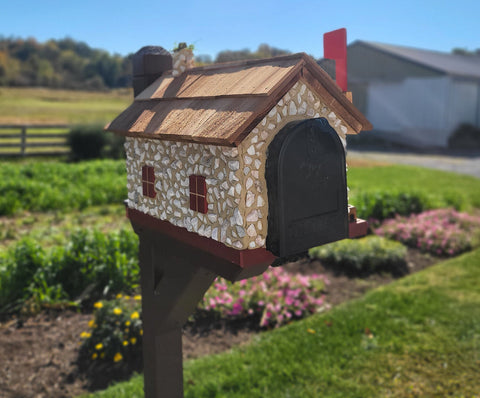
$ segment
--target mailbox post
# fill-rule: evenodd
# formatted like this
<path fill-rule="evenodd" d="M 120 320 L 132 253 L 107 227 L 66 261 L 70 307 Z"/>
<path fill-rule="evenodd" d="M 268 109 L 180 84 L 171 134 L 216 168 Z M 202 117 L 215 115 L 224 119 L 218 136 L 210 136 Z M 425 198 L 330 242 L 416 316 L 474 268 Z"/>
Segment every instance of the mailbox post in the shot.
<path fill-rule="evenodd" d="M 183 396 L 181 328 L 217 275 L 233 281 L 261 274 L 272 264 L 306 251 L 309 247 L 344 238 L 359 236 L 365 232 L 366 223 L 358 218 L 347 200 L 345 152 L 346 135 L 370 129 L 371 125 L 336 84 L 310 57 L 303 53 L 262 60 L 247 61 L 192 68 L 191 50 L 185 49 L 172 56 L 160 47 L 145 47 L 133 56 L 135 99 L 106 129 L 125 136 L 128 194 L 127 215 L 140 239 L 140 257 L 144 336 L 144 360 L 145 394 L 147 398 Z"/>

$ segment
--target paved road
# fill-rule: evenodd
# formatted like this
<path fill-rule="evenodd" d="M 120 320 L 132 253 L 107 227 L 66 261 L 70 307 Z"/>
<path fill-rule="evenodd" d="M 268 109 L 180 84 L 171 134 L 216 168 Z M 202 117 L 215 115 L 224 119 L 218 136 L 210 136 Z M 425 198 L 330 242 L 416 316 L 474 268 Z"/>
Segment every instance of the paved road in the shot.
<path fill-rule="evenodd" d="M 464 174 L 471 175 L 480 178 L 480 157 L 462 157 L 438 155 L 416 154 L 406 154 L 379 152 L 371 152 L 355 151 L 349 150 L 347 158 L 354 159 L 362 159 L 393 163 L 405 164 L 419 166 Z"/>

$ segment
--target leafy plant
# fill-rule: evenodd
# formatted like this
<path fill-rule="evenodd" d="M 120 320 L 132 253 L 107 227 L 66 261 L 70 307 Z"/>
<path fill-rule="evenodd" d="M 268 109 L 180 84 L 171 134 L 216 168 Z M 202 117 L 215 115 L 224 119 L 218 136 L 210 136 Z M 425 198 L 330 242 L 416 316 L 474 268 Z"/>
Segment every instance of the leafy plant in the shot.
<path fill-rule="evenodd" d="M 425 195 L 417 192 L 407 192 L 399 191 L 395 192 L 389 191 L 375 191 L 371 192 L 364 192 L 356 196 L 354 202 L 359 214 L 364 218 L 373 218 L 378 220 L 382 220 L 393 217 L 397 215 L 408 215 L 414 213 L 418 213 L 429 207 L 429 202 Z"/>
<path fill-rule="evenodd" d="M 134 296 L 133 298 L 119 294 L 114 300 L 108 301 L 101 301 L 94 304 L 95 310 L 93 318 L 89 321 L 89 331 L 83 331 L 80 335 L 83 341 L 80 350 L 80 358 L 83 363 L 88 365 L 93 363 L 120 364 L 126 364 L 131 366 L 133 362 L 141 366 L 141 353 L 143 330 L 140 315 L 140 304 L 141 296 Z"/>
<path fill-rule="evenodd" d="M 41 247 L 34 241 L 25 237 L 14 246 L 7 254 L 0 258 L 0 309 L 7 310 L 18 308 L 22 300 L 29 295 L 30 291 L 36 272 L 45 265 L 45 253 Z"/>
<path fill-rule="evenodd" d="M 78 230 L 71 235 L 69 243 L 64 246 L 55 247 L 46 253 L 33 239 L 25 238 L 10 249 L 0 260 L 0 311 L 16 311 L 27 303 L 29 307 L 37 309 L 42 306 L 65 301 L 87 304 L 100 298 L 108 298 L 117 293 L 135 291 L 139 281 L 139 270 L 137 262 L 138 252 L 138 238 L 131 230 L 120 230 L 119 232 L 106 235 L 98 231 Z"/>
<path fill-rule="evenodd" d="M 426 212 L 408 217 L 396 217 L 395 219 L 386 221 L 376 230 L 376 234 L 400 241 L 407 245 L 435 255 L 444 256 L 452 256 L 469 250 L 480 243 L 480 217 L 474 216 L 464 213 L 460 213 L 452 209 L 440 209 Z"/>
<path fill-rule="evenodd" d="M 67 164 L 59 162 L 35 161 L 20 164 L 8 162 L 2 162 L 0 170 L 0 215 L 12 215 L 23 210 L 38 211 L 82 209 L 88 206 L 121 202 L 127 196 L 125 166 L 124 161 L 101 160 L 71 164 Z"/>
<path fill-rule="evenodd" d="M 367 237 L 354 240 L 344 240 L 313 248 L 309 250 L 310 257 L 319 259 L 341 270 L 358 272 L 363 273 L 369 273 L 383 271 L 388 271 L 401 274 L 405 273 L 406 267 L 406 248 L 400 243 L 392 241 L 382 237 L 372 236 Z"/>
<path fill-rule="evenodd" d="M 100 158 L 104 147 L 107 143 L 107 138 L 106 134 L 103 130 L 103 127 L 99 125 L 77 125 L 70 130 L 67 141 L 70 147 L 73 160 L 83 160 Z"/>
<path fill-rule="evenodd" d="M 60 284 L 68 296 L 73 299 L 91 300 L 109 296 L 113 293 L 132 290 L 137 286 L 139 278 L 139 271 L 137 263 L 138 251 L 138 241 L 136 236 L 132 231 L 122 230 L 117 233 L 106 235 L 98 231 L 80 230 L 72 234 L 68 245 L 53 252 L 52 261 L 55 267 L 55 276 L 51 284 Z"/>

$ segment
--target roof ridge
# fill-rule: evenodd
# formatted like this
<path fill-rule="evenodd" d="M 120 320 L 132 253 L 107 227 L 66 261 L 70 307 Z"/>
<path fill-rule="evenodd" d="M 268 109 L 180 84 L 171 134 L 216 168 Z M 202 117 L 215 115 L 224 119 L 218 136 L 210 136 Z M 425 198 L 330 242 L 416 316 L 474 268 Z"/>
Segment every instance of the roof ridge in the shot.
<path fill-rule="evenodd" d="M 296 59 L 301 60 L 308 56 L 305 52 L 301 52 L 292 54 L 277 56 L 267 58 L 253 59 L 240 60 L 201 66 L 191 68 L 185 71 L 188 73 L 194 71 L 204 71 L 235 67 L 240 66 L 258 65 L 259 64 L 268 63 L 274 61 L 281 61 L 285 60 Z"/>

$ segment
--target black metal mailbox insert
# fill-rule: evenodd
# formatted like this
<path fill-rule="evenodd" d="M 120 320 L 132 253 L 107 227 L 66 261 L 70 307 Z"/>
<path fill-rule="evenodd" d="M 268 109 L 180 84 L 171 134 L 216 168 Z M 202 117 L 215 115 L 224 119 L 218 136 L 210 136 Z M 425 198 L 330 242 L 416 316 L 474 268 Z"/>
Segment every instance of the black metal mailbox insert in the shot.
<path fill-rule="evenodd" d="M 275 137 L 268 148 L 265 175 L 267 183 L 269 212 L 268 217 L 268 234 L 266 242 L 266 248 L 279 257 L 288 257 L 304 252 L 309 248 L 348 237 L 348 214 L 345 153 L 341 140 L 325 118 L 289 122 Z"/>

